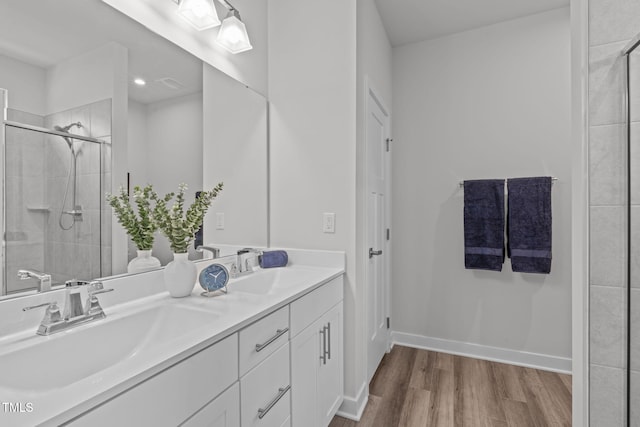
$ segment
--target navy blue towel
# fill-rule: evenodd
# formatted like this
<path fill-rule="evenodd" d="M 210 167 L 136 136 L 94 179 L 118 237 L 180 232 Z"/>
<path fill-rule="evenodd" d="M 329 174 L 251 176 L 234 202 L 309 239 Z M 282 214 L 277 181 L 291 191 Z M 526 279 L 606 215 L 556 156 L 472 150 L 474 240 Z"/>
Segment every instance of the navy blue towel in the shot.
<path fill-rule="evenodd" d="M 537 177 L 535 178 L 520 178 L 508 180 L 508 218 L 507 223 L 508 249 L 508 255 L 511 259 L 512 268 L 513 272 L 538 273 L 548 274 L 551 268 L 552 230 L 551 194 L 552 177 Z"/>
<path fill-rule="evenodd" d="M 259 258 L 260 267 L 264 268 L 285 267 L 288 263 L 288 255 L 286 251 L 282 250 L 275 250 L 273 251 L 268 251 L 264 252 Z"/>
<path fill-rule="evenodd" d="M 464 232 L 465 254 L 465 268 L 501 271 L 504 260 L 504 180 L 476 180 L 472 181 L 464 181 Z"/>

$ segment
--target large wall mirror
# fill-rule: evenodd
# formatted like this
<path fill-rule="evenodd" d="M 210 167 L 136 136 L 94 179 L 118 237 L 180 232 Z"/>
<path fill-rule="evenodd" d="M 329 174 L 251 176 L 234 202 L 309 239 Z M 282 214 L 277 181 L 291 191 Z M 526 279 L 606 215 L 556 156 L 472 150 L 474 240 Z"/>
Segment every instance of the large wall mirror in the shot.
<path fill-rule="evenodd" d="M 17 270 L 28 269 L 52 274 L 54 286 L 70 279 L 91 279 L 125 273 L 128 261 L 137 254 L 105 201 L 105 193 L 150 183 L 160 195 L 176 190 L 181 183 L 187 184 L 192 201 L 196 191 L 209 189 L 222 180 L 225 188 L 208 212 L 204 225 L 204 244 L 268 246 L 267 213 L 267 134 L 268 102 L 262 95 L 180 48 L 99 0 L 4 0 L 0 6 L 0 102 L 5 117 L 0 138 L 4 148 L 0 161 L 3 180 L 1 296 L 17 296 L 34 289 L 37 284 L 33 279 L 19 280 Z M 168 243 L 158 233 L 153 253 L 165 264 L 172 259 Z M 198 257 L 191 247 L 191 258 Z"/>

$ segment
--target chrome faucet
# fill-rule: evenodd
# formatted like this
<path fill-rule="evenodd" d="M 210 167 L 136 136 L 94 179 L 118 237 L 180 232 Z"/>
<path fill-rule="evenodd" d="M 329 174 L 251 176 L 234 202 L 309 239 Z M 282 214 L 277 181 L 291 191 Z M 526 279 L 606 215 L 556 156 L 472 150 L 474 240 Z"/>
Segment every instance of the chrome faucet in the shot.
<path fill-rule="evenodd" d="M 249 260 L 253 257 L 254 261 L 257 256 L 262 254 L 261 250 L 253 248 L 244 248 L 237 251 L 236 263 L 232 265 L 231 270 L 231 276 L 235 278 L 248 274 L 253 272 L 252 266 Z"/>
<path fill-rule="evenodd" d="M 202 253 L 206 250 L 212 253 L 213 257 L 213 259 L 219 258 L 220 256 L 220 249 L 218 248 L 212 247 L 210 246 L 200 245 L 196 248 L 196 252 Z"/>
<path fill-rule="evenodd" d="M 105 289 L 101 281 L 88 282 L 76 281 L 67 282 L 67 291 L 64 315 L 60 313 L 60 309 L 56 301 L 23 308 L 23 312 L 42 307 L 47 307 L 43 318 L 36 334 L 45 336 L 69 329 L 73 326 L 86 323 L 105 318 L 106 315 L 100 305 L 96 295 L 112 291 L 115 289 Z M 80 293 L 79 289 L 73 293 L 73 288 L 78 288 L 81 286 L 87 286 L 89 296 L 86 302 L 84 309 L 78 309 L 80 298 Z M 68 283 L 72 283 L 71 287 Z"/>
<path fill-rule="evenodd" d="M 17 275 L 20 280 L 26 280 L 32 278 L 39 280 L 38 291 L 39 293 L 50 291 L 51 289 L 51 276 L 52 275 L 33 270 L 19 269 Z"/>
<path fill-rule="evenodd" d="M 81 287 L 89 285 L 91 282 L 74 279 L 65 282 L 65 302 L 63 318 L 67 320 L 84 314 L 81 298 Z"/>

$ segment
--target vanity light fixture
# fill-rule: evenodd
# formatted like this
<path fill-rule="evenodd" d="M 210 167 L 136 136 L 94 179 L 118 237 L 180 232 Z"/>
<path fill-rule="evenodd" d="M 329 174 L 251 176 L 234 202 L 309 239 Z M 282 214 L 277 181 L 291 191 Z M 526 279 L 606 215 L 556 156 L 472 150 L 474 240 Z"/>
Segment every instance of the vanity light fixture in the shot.
<path fill-rule="evenodd" d="M 200 31 L 218 26 L 221 24 L 221 23 L 212 0 L 178 0 L 178 13 L 195 28 Z"/>
<path fill-rule="evenodd" d="M 140 78 L 135 78 L 133 82 L 137 85 L 140 86 L 144 86 L 146 85 L 146 81 L 144 79 Z"/>
<path fill-rule="evenodd" d="M 239 12 L 235 8 L 230 7 L 227 17 L 224 19 L 220 28 L 216 41 L 218 44 L 233 54 L 235 54 L 249 50 L 253 49 L 252 48 L 246 28 L 245 24 L 241 21 Z"/>
<path fill-rule="evenodd" d="M 249 50 L 253 48 L 250 42 L 246 27 L 240 17 L 239 11 L 232 6 L 227 0 L 216 0 L 221 4 L 228 9 L 227 15 L 221 23 L 217 14 L 213 0 L 171 0 L 178 5 L 178 13 L 185 19 L 195 28 L 200 31 L 211 28 L 216 26 L 220 26 L 216 42 L 221 46 L 233 54 L 235 54 Z"/>

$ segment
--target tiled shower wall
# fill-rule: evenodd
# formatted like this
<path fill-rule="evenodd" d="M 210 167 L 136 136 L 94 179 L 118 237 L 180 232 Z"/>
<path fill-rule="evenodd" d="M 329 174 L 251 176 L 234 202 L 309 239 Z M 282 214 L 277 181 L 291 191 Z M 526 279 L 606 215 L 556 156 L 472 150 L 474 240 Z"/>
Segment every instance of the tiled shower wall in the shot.
<path fill-rule="evenodd" d="M 589 164 L 590 186 L 590 278 L 589 286 L 590 316 L 590 427 L 623 426 L 626 419 L 626 238 L 628 225 L 626 220 L 627 186 L 626 181 L 627 165 L 624 98 L 625 94 L 625 76 L 621 51 L 640 30 L 640 0 L 589 0 Z M 632 204 L 640 205 L 640 197 L 632 197 Z M 631 102 L 640 104 L 640 93 Z M 640 120 L 640 113 L 631 120 Z M 640 63 L 636 75 L 640 76 Z M 640 158 L 635 163 L 640 167 Z"/>
<path fill-rule="evenodd" d="M 110 189 L 111 178 L 110 145 L 103 145 L 74 139 L 74 146 L 77 153 L 77 179 L 76 204 L 80 206 L 83 213 L 80 221 L 74 221 L 70 215 L 61 215 L 61 211 L 73 209 L 73 182 L 71 182 L 64 207 L 63 204 L 71 159 L 70 148 L 63 138 L 48 134 L 45 149 L 46 199 L 51 212 L 48 216 L 46 231 L 45 270 L 53 275 L 54 281 L 61 282 L 75 278 L 84 280 L 111 275 L 111 223 L 110 214 L 103 197 Z M 111 134 L 111 100 L 107 99 L 67 111 L 52 114 L 45 118 L 45 127 L 51 128 L 77 122 L 82 123 L 82 128 L 73 127 L 70 132 L 96 138 L 110 142 Z"/>

